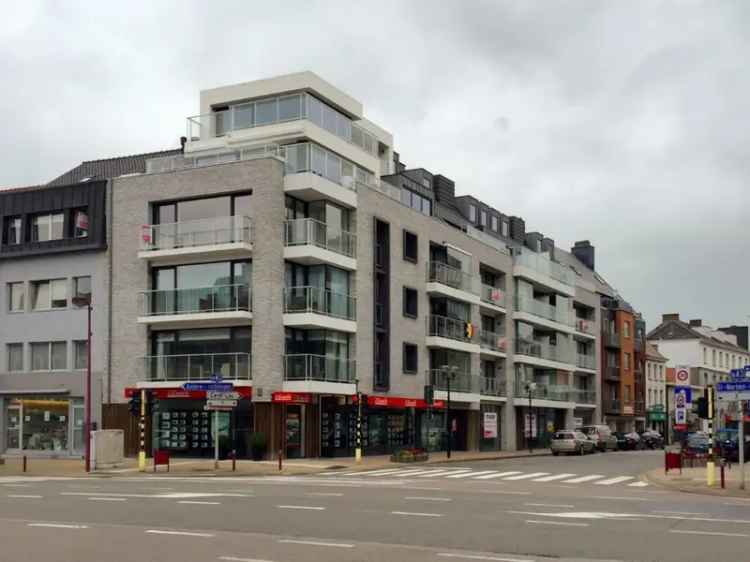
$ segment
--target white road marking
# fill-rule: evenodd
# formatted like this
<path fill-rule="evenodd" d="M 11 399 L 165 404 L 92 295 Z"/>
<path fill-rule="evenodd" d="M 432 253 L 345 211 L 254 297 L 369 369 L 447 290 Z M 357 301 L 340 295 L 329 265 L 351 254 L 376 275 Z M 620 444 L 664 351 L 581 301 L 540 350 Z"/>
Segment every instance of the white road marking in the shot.
<path fill-rule="evenodd" d="M 581 483 L 606 477 L 603 475 L 593 474 L 595 475 L 589 475 L 571 479 L 562 481 L 565 483 Z"/>
<path fill-rule="evenodd" d="M 750 536 L 750 535 L 738 533 L 717 532 L 701 531 L 679 530 L 669 530 L 670 533 L 680 534 L 703 535 L 713 536 L 732 537 L 746 537 Z"/>
<path fill-rule="evenodd" d="M 705 513 L 699 512 L 695 512 L 673 511 L 667 511 L 655 510 L 651 512 L 654 513 L 658 514 L 675 515 L 705 515 Z"/>
<path fill-rule="evenodd" d="M 403 467 L 398 469 L 384 469 L 365 471 L 354 472 L 338 473 L 332 473 L 337 475 L 346 476 L 355 476 L 368 475 L 372 476 L 389 474 L 404 471 Z"/>
<path fill-rule="evenodd" d="M 428 497 L 412 496 L 408 496 L 404 498 L 405 500 L 426 501 L 430 501 L 449 502 L 453 500 L 451 498 L 441 497 Z"/>
<path fill-rule="evenodd" d="M 8 484 L 3 484 L 3 486 L 12 487 L 29 487 L 32 485 L 28 484 L 12 483 L 6 483 Z"/>
<path fill-rule="evenodd" d="M 212 502 L 198 501 L 186 500 L 182 500 L 177 502 L 179 504 L 203 505 L 221 505 L 221 503 L 219 502 Z"/>
<path fill-rule="evenodd" d="M 244 558 L 229 556 L 221 556 L 217 559 L 229 562 L 272 562 L 267 560 L 261 559 L 256 559 Z"/>
<path fill-rule="evenodd" d="M 475 555 L 452 553 L 438 553 L 437 556 L 442 557 L 455 558 L 473 560 L 481 560 L 501 562 L 535 562 L 530 559 L 523 559 L 499 557 L 491 556 L 479 555 Z"/>
<path fill-rule="evenodd" d="M 41 499 L 44 497 L 40 495 L 13 494 L 10 494 L 6 497 L 10 498 L 23 499 Z"/>
<path fill-rule="evenodd" d="M 354 548 L 354 544 L 338 543 L 326 542 L 305 540 L 287 539 L 282 539 L 277 542 L 287 544 L 295 544 L 317 546 L 333 547 L 346 548 Z"/>
<path fill-rule="evenodd" d="M 445 469 L 433 469 L 425 470 L 423 469 L 415 472 L 403 473 L 398 476 L 406 476 L 404 475 L 413 476 L 417 476 L 424 475 L 424 477 L 430 476 L 445 472 Z"/>
<path fill-rule="evenodd" d="M 522 472 L 519 471 L 510 471 L 506 472 L 502 472 L 493 474 L 488 474 L 476 477 L 475 479 L 480 480 L 484 480 L 491 479 L 519 474 Z"/>
<path fill-rule="evenodd" d="M 583 527 L 587 527 L 591 525 L 587 523 L 577 523 L 554 521 L 529 520 L 524 521 L 529 524 L 538 524 L 549 525 L 564 526 Z"/>
<path fill-rule="evenodd" d="M 539 472 L 535 473 L 521 474 L 520 475 L 503 478 L 504 481 L 515 481 L 534 478 L 544 476 L 550 474 L 545 472 Z"/>
<path fill-rule="evenodd" d="M 646 482 L 638 481 L 640 482 L 636 482 L 628 484 L 629 487 L 647 487 L 649 484 Z"/>
<path fill-rule="evenodd" d="M 418 475 L 419 478 L 427 478 L 432 477 L 439 476 L 443 477 L 452 474 L 457 474 L 472 470 L 470 469 L 451 469 L 447 470 L 443 469 L 436 472 L 438 473 L 432 474 Z"/>
<path fill-rule="evenodd" d="M 562 474 L 557 474 L 534 479 L 531 481 L 538 482 L 549 482 L 557 480 L 561 480 L 565 478 L 569 478 L 577 475 L 576 474 L 570 473 L 564 473 Z"/>
<path fill-rule="evenodd" d="M 650 498 L 637 497 L 619 496 L 588 496 L 588 497 L 596 499 L 616 500 L 635 501 L 658 501 Z"/>
<path fill-rule="evenodd" d="M 127 501 L 127 498 L 115 497 L 88 497 L 90 498 L 86 498 L 90 501 L 105 501 L 120 502 Z"/>
<path fill-rule="evenodd" d="M 383 474 L 385 475 L 389 475 L 401 477 L 408 476 L 425 472 L 425 470 L 423 469 L 413 469 L 402 471 L 404 469 L 400 469 L 398 473 L 399 474 Z M 376 474 L 372 476 L 380 476 L 380 474 Z"/>
<path fill-rule="evenodd" d="M 193 537 L 212 538 L 216 536 L 214 534 L 182 531 L 157 530 L 146 530 L 145 533 L 147 534 L 166 535 L 189 536 Z"/>
<path fill-rule="evenodd" d="M 461 478 L 474 477 L 485 474 L 497 473 L 499 471 L 481 471 L 477 472 L 470 472 L 466 473 L 447 476 L 445 477 L 448 478 L 456 479 Z"/>
<path fill-rule="evenodd" d="M 444 514 L 433 513 L 415 512 L 393 511 L 390 514 L 407 516 L 428 517 L 442 517 Z"/>
<path fill-rule="evenodd" d="M 310 506 L 288 505 L 278 505 L 277 508 L 282 509 L 308 510 L 321 511 L 326 509 L 325 507 L 315 506 Z"/>
<path fill-rule="evenodd" d="M 597 485 L 611 485 L 620 483 L 625 482 L 629 480 L 633 480 L 635 478 L 631 476 L 620 476 L 611 478 L 599 481 L 594 484 Z"/>
<path fill-rule="evenodd" d="M 27 525 L 30 527 L 61 528 L 68 529 L 86 529 L 89 527 L 85 525 L 71 524 L 66 524 L 44 523 L 31 523 Z"/>
<path fill-rule="evenodd" d="M 510 491 L 490 490 L 486 490 L 482 493 L 489 494 L 512 495 L 532 495 L 532 492 L 522 491 Z"/>
<path fill-rule="evenodd" d="M 523 503 L 527 506 L 538 507 L 563 508 L 574 508 L 575 506 L 571 504 L 559 504 L 539 503 Z"/>
<path fill-rule="evenodd" d="M 307 494 L 305 494 L 311 496 L 332 497 L 339 497 L 344 496 L 344 494 L 339 492 L 311 492 Z"/>

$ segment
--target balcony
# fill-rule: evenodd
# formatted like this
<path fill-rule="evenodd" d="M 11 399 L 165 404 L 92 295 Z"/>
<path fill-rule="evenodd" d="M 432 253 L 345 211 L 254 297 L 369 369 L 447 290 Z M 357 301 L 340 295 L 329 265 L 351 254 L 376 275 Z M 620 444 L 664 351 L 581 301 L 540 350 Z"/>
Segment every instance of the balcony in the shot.
<path fill-rule="evenodd" d="M 519 338 L 515 340 L 515 351 L 516 355 L 515 360 L 519 362 L 530 363 L 537 365 L 544 368 L 566 370 L 571 371 L 575 370 L 573 364 L 574 358 L 570 348 L 563 346 L 554 346 L 538 341 Z"/>
<path fill-rule="evenodd" d="M 482 354 L 490 355 L 500 357 L 505 357 L 507 352 L 507 340 L 505 336 L 505 331 L 493 332 L 486 330 L 480 330 L 480 346 Z"/>
<path fill-rule="evenodd" d="M 443 263 L 430 261 L 427 265 L 427 285 L 426 289 L 428 293 L 434 293 L 465 302 L 476 304 L 480 304 L 479 293 L 477 289 L 478 283 L 477 277 L 461 270 Z"/>
<path fill-rule="evenodd" d="M 619 332 L 613 332 L 606 330 L 602 330 L 602 338 L 606 347 L 615 348 L 619 349 L 621 347 L 621 343 L 620 336 Z"/>
<path fill-rule="evenodd" d="M 574 320 L 575 324 L 575 329 L 576 335 L 583 335 L 587 336 L 592 339 L 595 339 L 596 336 L 595 331 L 595 321 L 591 319 L 581 318 L 576 316 Z"/>
<path fill-rule="evenodd" d="M 506 292 L 504 288 L 496 287 L 484 284 L 481 284 L 480 301 L 480 305 L 490 310 L 497 312 L 505 312 L 506 306 Z"/>
<path fill-rule="evenodd" d="M 194 169 L 208 166 L 266 158 L 284 159 L 279 144 L 269 144 L 259 144 L 216 154 L 198 156 L 179 154 L 153 158 L 146 160 L 146 174 L 171 172 Z"/>
<path fill-rule="evenodd" d="M 224 380 L 245 381 L 251 381 L 251 355 L 247 353 L 224 353 L 218 354 L 157 355 L 142 357 L 143 374 L 141 380 L 152 382 L 165 381 L 208 381 L 215 375 L 220 374 Z"/>
<path fill-rule="evenodd" d="M 528 404 L 529 394 L 533 400 L 544 400 L 566 402 L 571 400 L 569 387 L 560 385 L 550 385 L 537 382 L 536 388 L 530 391 L 526 386 L 528 381 L 524 380 L 516 380 L 515 385 L 515 396 L 517 404 Z"/>
<path fill-rule="evenodd" d="M 284 356 L 284 390 L 292 392 L 307 392 L 351 395 L 355 393 L 356 367 L 356 361 L 326 355 L 304 354 L 289 354 Z"/>
<path fill-rule="evenodd" d="M 290 260 L 308 265 L 321 264 L 327 264 L 353 271 L 356 270 L 356 235 L 311 218 L 285 221 L 284 226 L 284 259 Z"/>
<path fill-rule="evenodd" d="M 506 397 L 506 385 L 504 380 L 494 377 L 480 376 L 480 394 L 484 397 Z"/>
<path fill-rule="evenodd" d="M 243 284 L 235 284 L 193 288 L 144 291 L 140 293 L 141 313 L 137 323 L 163 328 L 182 328 L 248 325 L 252 320 L 251 288 Z"/>
<path fill-rule="evenodd" d="M 141 248 L 138 254 L 139 258 L 146 259 L 157 265 L 165 265 L 183 263 L 187 260 L 208 258 L 219 260 L 247 258 L 252 255 L 252 222 L 247 216 L 226 216 L 164 224 L 147 225 L 141 226 Z"/>
<path fill-rule="evenodd" d="M 514 315 L 517 319 L 536 324 L 551 329 L 571 334 L 574 332 L 570 313 L 571 311 L 556 307 L 535 299 L 525 298 L 516 298 L 514 301 L 514 307 L 518 314 Z"/>
<path fill-rule="evenodd" d="M 459 402 L 479 402 L 479 377 L 463 371 L 456 372 L 451 375 L 445 372 L 441 369 L 432 369 L 427 371 L 427 379 L 430 384 L 434 386 L 436 399 L 447 399 L 447 392 L 450 381 L 450 386 L 451 400 Z"/>
<path fill-rule="evenodd" d="M 439 347 L 472 353 L 479 353 L 479 346 L 476 342 L 472 327 L 470 323 L 457 319 L 435 315 L 431 315 L 426 318 L 427 328 L 426 346 L 431 347 Z"/>
<path fill-rule="evenodd" d="M 298 286 L 284 288 L 284 312 L 283 321 L 285 326 L 304 328 L 322 328 L 352 333 L 356 332 L 356 298 L 349 295 L 336 292 L 321 287 L 307 286 Z"/>
<path fill-rule="evenodd" d="M 578 368 L 596 371 L 597 367 L 596 362 L 596 355 L 580 354 L 579 352 L 576 356 L 576 365 Z"/>
<path fill-rule="evenodd" d="M 581 405 L 596 406 L 596 392 L 592 390 L 583 389 L 579 389 L 571 389 L 569 393 L 571 400 L 577 404 Z"/>
<path fill-rule="evenodd" d="M 607 366 L 603 367 L 603 372 L 605 380 L 618 381 L 620 380 L 620 376 L 621 368 L 618 364 L 613 366 Z"/>
<path fill-rule="evenodd" d="M 552 289 L 559 293 L 569 296 L 575 296 L 575 273 L 570 269 L 551 260 L 547 254 L 525 251 L 514 256 L 514 276 L 521 277 L 539 285 Z"/>
<path fill-rule="evenodd" d="M 613 398 L 603 398 L 602 403 L 603 409 L 605 413 L 614 414 L 618 414 L 618 415 L 622 413 L 622 404 L 621 400 Z"/>

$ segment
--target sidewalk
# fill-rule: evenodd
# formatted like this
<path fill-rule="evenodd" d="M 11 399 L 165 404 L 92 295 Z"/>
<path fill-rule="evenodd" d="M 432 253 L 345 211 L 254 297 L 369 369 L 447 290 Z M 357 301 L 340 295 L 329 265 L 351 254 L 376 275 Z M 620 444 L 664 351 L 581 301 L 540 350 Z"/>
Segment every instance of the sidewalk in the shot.
<path fill-rule="evenodd" d="M 666 475 L 663 468 L 651 470 L 641 476 L 650 483 L 668 489 L 681 492 L 728 497 L 750 498 L 750 466 L 746 466 L 746 490 L 739 490 L 740 473 L 739 466 L 734 464 L 731 469 L 725 468 L 726 489 L 720 489 L 720 471 L 718 465 L 715 470 L 715 485 L 709 488 L 707 484 L 707 471 L 705 467 L 693 468 L 683 468 L 681 475 L 679 470 L 672 469 Z"/>
<path fill-rule="evenodd" d="M 220 460 L 218 470 L 214 470 L 214 461 L 210 459 L 173 459 L 168 474 L 165 467 L 160 466 L 157 473 L 154 473 L 151 459 L 147 459 L 147 466 L 145 474 L 138 471 L 136 458 L 126 458 L 122 464 L 114 468 L 94 471 L 91 476 L 130 476 L 157 477 L 169 474 L 183 476 L 251 476 L 316 474 L 320 472 L 338 470 L 342 472 L 373 470 L 383 468 L 434 465 L 449 463 L 463 463 L 475 461 L 494 460 L 543 456 L 551 455 L 549 449 L 538 449 L 530 455 L 528 451 L 496 451 L 492 452 L 464 451 L 452 452 L 452 457 L 448 460 L 445 452 L 432 453 L 427 462 L 403 464 L 390 462 L 390 455 L 365 456 L 360 463 L 356 463 L 354 457 L 306 459 L 284 459 L 282 463 L 283 471 L 278 470 L 278 461 L 261 461 L 237 460 L 236 471 L 232 472 L 232 464 L 230 460 Z M 23 472 L 21 458 L 5 458 L 5 464 L 0 466 L 0 476 L 51 476 L 86 477 L 83 460 L 75 459 L 50 459 L 28 457 L 27 462 L 27 472 Z"/>

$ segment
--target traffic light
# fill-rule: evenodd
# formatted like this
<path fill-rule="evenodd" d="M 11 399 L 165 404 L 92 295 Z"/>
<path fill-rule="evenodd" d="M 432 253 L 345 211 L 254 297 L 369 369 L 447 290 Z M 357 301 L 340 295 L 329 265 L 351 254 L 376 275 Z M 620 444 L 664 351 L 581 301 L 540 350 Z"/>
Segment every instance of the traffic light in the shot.
<path fill-rule="evenodd" d="M 702 419 L 709 419 L 708 396 L 708 391 L 706 388 L 704 391 L 704 396 L 700 397 L 696 400 L 697 410 L 698 417 Z"/>
<path fill-rule="evenodd" d="M 424 385 L 424 400 L 427 405 L 432 406 L 434 402 L 434 387 L 431 385 Z"/>
<path fill-rule="evenodd" d="M 131 415 L 136 416 L 140 416 L 141 404 L 140 392 L 136 391 L 132 396 L 129 402 L 129 411 Z"/>

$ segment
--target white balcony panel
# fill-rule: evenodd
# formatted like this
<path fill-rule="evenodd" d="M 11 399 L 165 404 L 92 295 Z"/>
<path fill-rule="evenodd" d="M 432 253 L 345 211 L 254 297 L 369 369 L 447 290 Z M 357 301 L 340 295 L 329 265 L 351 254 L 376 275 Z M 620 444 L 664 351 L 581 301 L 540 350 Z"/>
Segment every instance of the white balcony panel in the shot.
<path fill-rule="evenodd" d="M 356 388 L 355 384 L 349 383 L 320 381 L 310 380 L 283 381 L 283 392 L 296 392 L 320 394 L 349 395 L 351 396 L 356 394 Z"/>
<path fill-rule="evenodd" d="M 357 329 L 357 325 L 356 321 L 333 317 L 328 315 L 311 312 L 303 312 L 299 313 L 283 313 L 283 320 L 284 326 L 303 328 L 320 328 L 352 333 L 356 333 Z"/>
<path fill-rule="evenodd" d="M 575 330 L 572 334 L 575 338 L 580 339 L 584 339 L 588 341 L 592 341 L 596 340 L 596 335 L 590 333 L 582 332 Z"/>
<path fill-rule="evenodd" d="M 205 312 L 182 314 L 170 314 L 147 316 L 140 316 L 137 320 L 137 324 L 147 325 L 156 330 L 183 328 L 195 328 L 251 325 L 253 317 L 253 312 L 239 310 L 241 311 L 211 312 Z"/>
<path fill-rule="evenodd" d="M 577 366 L 576 366 L 575 371 L 583 373 L 596 375 L 599 372 L 595 369 L 593 369 Z"/>
<path fill-rule="evenodd" d="M 472 353 L 480 353 L 480 345 L 469 342 L 461 341 L 449 338 L 437 336 L 427 336 L 425 341 L 427 347 L 437 347 Z"/>
<path fill-rule="evenodd" d="M 576 368 L 573 364 L 569 364 L 528 355 L 524 355 L 517 352 L 514 356 L 514 362 L 528 364 L 544 368 L 567 371 L 575 371 Z"/>
<path fill-rule="evenodd" d="M 481 399 L 481 397 L 479 393 L 458 392 L 451 390 L 451 403 L 457 402 L 474 404 L 478 405 Z M 434 393 L 434 398 L 437 400 L 447 400 L 447 391 L 435 390 Z"/>
<path fill-rule="evenodd" d="M 440 294 L 454 299 L 473 304 L 480 304 L 480 298 L 479 296 L 469 292 L 454 288 L 444 284 L 436 282 L 428 282 L 426 285 L 426 289 L 427 293 Z"/>
<path fill-rule="evenodd" d="M 514 276 L 523 278 L 561 294 L 572 297 L 575 297 L 575 286 L 571 285 L 567 285 L 529 267 L 521 265 L 514 265 L 513 270 Z"/>
<path fill-rule="evenodd" d="M 480 399 L 481 397 L 481 402 L 486 403 L 506 403 L 508 399 L 506 396 L 497 396 L 491 395 L 481 394 Z"/>
<path fill-rule="evenodd" d="M 323 199 L 327 199 L 349 208 L 356 208 L 357 204 L 357 193 L 353 190 L 345 187 L 317 174 L 310 172 L 304 172 L 284 175 L 284 189 L 285 193 L 306 201 L 313 201 Z"/>
<path fill-rule="evenodd" d="M 307 265 L 323 264 L 327 264 L 351 271 L 356 271 L 357 267 L 356 259 L 310 244 L 289 246 L 284 248 L 284 259 L 293 261 Z"/>
<path fill-rule="evenodd" d="M 166 249 L 162 250 L 138 251 L 138 258 L 148 260 L 155 265 L 172 265 L 214 260 L 219 261 L 252 257 L 253 244 L 249 242 L 233 242 L 231 243 Z"/>
<path fill-rule="evenodd" d="M 486 347 L 480 347 L 480 355 L 495 358 L 507 358 L 507 354 L 504 352 Z"/>
<path fill-rule="evenodd" d="M 573 327 L 565 324 L 559 323 L 531 313 L 522 311 L 515 311 L 513 319 L 540 326 L 560 332 L 572 335 L 576 333 Z"/>
<path fill-rule="evenodd" d="M 596 409 L 597 405 L 596 404 L 588 403 L 584 403 L 576 402 L 575 404 L 575 408 L 578 409 Z"/>
<path fill-rule="evenodd" d="M 577 406 L 576 403 L 568 401 L 560 401 L 534 398 L 531 402 L 532 408 L 545 408 L 568 409 L 573 409 Z M 515 407 L 524 407 L 528 408 L 529 404 L 528 398 L 517 397 L 512 400 Z"/>
<path fill-rule="evenodd" d="M 505 307 L 494 304 L 480 299 L 479 306 L 483 309 L 489 311 L 493 313 L 503 313 L 503 314 L 507 313 L 507 309 Z"/>

